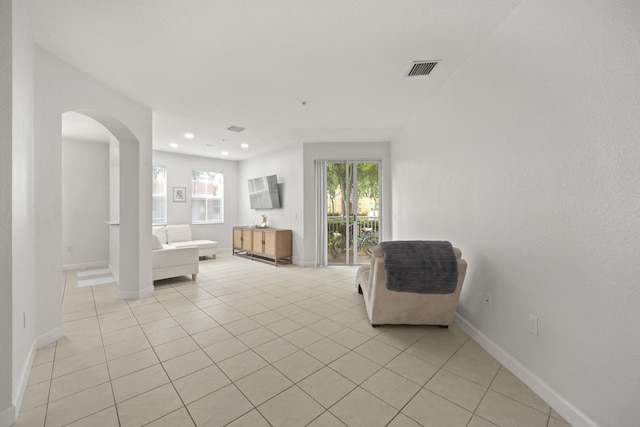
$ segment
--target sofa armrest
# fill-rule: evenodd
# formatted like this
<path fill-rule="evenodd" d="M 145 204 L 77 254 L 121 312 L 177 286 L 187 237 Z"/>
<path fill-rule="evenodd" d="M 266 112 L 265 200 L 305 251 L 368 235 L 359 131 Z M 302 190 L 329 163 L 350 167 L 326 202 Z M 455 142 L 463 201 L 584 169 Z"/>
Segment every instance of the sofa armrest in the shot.
<path fill-rule="evenodd" d="M 153 268 L 162 267 L 181 265 L 193 263 L 198 263 L 199 259 L 199 251 L 197 247 L 183 247 L 181 248 L 169 248 L 154 250 L 152 252 L 152 264 Z"/>

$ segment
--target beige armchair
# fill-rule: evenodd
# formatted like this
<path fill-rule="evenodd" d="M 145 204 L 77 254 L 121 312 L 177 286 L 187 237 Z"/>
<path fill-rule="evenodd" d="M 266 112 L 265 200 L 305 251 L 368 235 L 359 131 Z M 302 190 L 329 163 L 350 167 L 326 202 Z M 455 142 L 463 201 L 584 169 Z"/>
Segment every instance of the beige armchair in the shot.
<path fill-rule="evenodd" d="M 449 294 L 431 294 L 391 291 L 386 288 L 383 253 L 380 246 L 376 246 L 372 253 L 370 265 L 360 267 L 357 273 L 356 282 L 356 289 L 363 294 L 368 316 L 372 325 L 376 326 L 384 324 L 437 325 L 447 328 L 453 320 L 467 268 L 467 262 L 461 258 L 461 251 L 457 248 L 453 248 L 457 260 L 458 274 L 457 284 L 454 292 Z"/>

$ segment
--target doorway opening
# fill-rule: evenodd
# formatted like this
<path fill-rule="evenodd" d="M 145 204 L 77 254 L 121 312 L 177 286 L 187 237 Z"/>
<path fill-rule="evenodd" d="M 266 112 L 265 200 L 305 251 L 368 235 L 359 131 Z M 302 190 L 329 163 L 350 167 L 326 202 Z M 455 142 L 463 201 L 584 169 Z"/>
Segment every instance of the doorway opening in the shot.
<path fill-rule="evenodd" d="M 379 242 L 381 230 L 381 200 L 380 188 L 381 174 L 380 161 L 324 161 L 323 166 L 323 186 L 322 216 L 321 245 L 319 249 L 325 265 L 357 265 L 369 262 L 372 250 Z"/>
<path fill-rule="evenodd" d="M 109 264 L 107 268 L 117 284 L 117 299 L 135 299 L 150 295 L 153 291 L 153 284 L 151 278 L 150 258 L 141 258 L 142 251 L 146 249 L 148 242 L 141 240 L 140 228 L 147 223 L 140 214 L 146 205 L 141 202 L 140 142 L 130 129 L 116 118 L 100 111 L 79 109 L 63 113 L 62 122 L 75 118 L 75 125 L 65 131 L 66 136 L 85 141 L 93 139 L 92 132 L 85 125 L 91 122 L 92 128 L 99 125 L 102 135 L 98 138 L 105 147 L 105 156 L 106 168 L 99 185 L 105 187 L 100 197 L 104 203 L 98 212 L 94 212 L 91 216 L 102 224 L 93 225 L 82 233 L 75 231 L 76 244 L 65 244 L 67 252 L 70 246 L 73 252 L 77 253 L 84 247 L 95 244 L 94 240 L 101 240 L 103 248 L 101 253 L 92 256 L 99 265 Z M 92 198 L 96 196 L 95 185 L 87 185 L 80 191 L 73 191 L 69 200 L 79 200 L 83 203 L 97 204 Z M 98 230 L 100 226 L 101 235 L 85 243 L 84 238 L 87 230 Z M 80 259 L 81 263 L 74 261 L 70 265 L 84 264 L 88 267 L 93 267 L 90 259 Z M 71 170 L 70 180 L 78 180 L 83 178 Z M 76 165 L 83 160 L 81 156 L 75 159 Z M 108 257 L 105 261 L 105 247 L 108 248 Z M 95 170 L 89 170 L 86 174 L 95 174 Z M 149 173 L 149 189 L 151 175 Z"/>

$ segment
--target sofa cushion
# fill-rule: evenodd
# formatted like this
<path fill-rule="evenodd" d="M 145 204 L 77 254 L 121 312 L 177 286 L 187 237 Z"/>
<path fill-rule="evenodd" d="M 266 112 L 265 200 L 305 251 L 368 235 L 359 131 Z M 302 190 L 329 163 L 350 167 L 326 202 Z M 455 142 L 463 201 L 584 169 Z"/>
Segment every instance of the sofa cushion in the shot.
<path fill-rule="evenodd" d="M 186 247 L 195 246 L 201 249 L 217 248 L 218 244 L 217 242 L 208 240 L 192 240 L 194 241 L 176 242 L 172 242 L 170 246 L 177 247 Z"/>
<path fill-rule="evenodd" d="M 190 225 L 167 225 L 166 228 L 167 239 L 167 243 L 190 241 L 192 240 L 191 233 L 191 229 Z"/>
<path fill-rule="evenodd" d="M 153 226 L 152 229 L 152 233 L 158 237 L 161 243 L 167 243 L 167 236 L 166 227 L 164 226 Z"/>
<path fill-rule="evenodd" d="M 152 250 L 163 249 L 163 244 L 160 240 L 158 236 L 156 234 L 152 234 Z"/>

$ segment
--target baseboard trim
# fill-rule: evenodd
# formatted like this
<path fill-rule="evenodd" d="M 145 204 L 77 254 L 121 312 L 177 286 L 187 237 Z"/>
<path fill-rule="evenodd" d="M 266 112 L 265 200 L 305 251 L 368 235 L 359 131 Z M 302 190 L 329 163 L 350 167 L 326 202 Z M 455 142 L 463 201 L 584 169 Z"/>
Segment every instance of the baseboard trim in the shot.
<path fill-rule="evenodd" d="M 46 333 L 36 337 L 35 341 L 35 345 L 36 349 L 45 346 L 54 342 L 64 337 L 65 333 L 64 327 L 62 325 Z"/>
<path fill-rule="evenodd" d="M 145 298 L 153 295 L 155 289 L 152 281 L 152 284 L 146 288 L 140 291 L 140 298 Z"/>
<path fill-rule="evenodd" d="M 106 266 L 110 262 L 107 260 L 103 260 L 105 261 L 99 261 L 82 263 L 63 265 L 62 268 L 63 271 L 74 270 L 78 270 L 87 268 L 102 267 Z"/>
<path fill-rule="evenodd" d="M 20 413 L 20 410 L 23 400 L 31 370 L 37 349 L 36 340 L 34 339 L 30 347 L 28 359 L 23 366 L 22 371 L 18 380 L 16 390 L 14 390 L 13 403 L 13 407 L 15 411 L 14 416 Z"/>
<path fill-rule="evenodd" d="M 13 403 L 12 407 L 5 410 L 0 414 L 0 426 L 10 426 L 18 420 L 15 417 L 19 414 L 27 386 L 30 373 L 37 350 L 37 349 L 52 343 L 65 336 L 64 327 L 60 326 L 46 333 L 39 336 L 34 339 L 29 350 L 28 360 L 24 365 L 16 386 L 13 397 Z M 7 420 L 6 416 L 13 417 Z"/>
<path fill-rule="evenodd" d="M 154 291 L 154 287 L 152 283 L 150 286 L 137 292 L 133 291 L 118 291 L 117 296 L 118 299 L 128 300 L 132 300 L 144 298 L 151 296 Z"/>
<path fill-rule="evenodd" d="M 0 411 L 0 426 L 12 426 L 16 421 L 16 416 L 17 412 L 14 406 L 12 405 Z"/>
<path fill-rule="evenodd" d="M 517 377 L 563 417 L 574 427 L 598 427 L 597 423 L 591 419 L 525 366 L 479 330 L 463 317 L 456 312 L 455 317 L 456 323 L 483 348 Z"/>
<path fill-rule="evenodd" d="M 117 282 L 119 282 L 119 277 L 112 265 L 113 264 L 109 264 L 108 267 L 108 269 L 111 275 L 115 280 Z"/>

